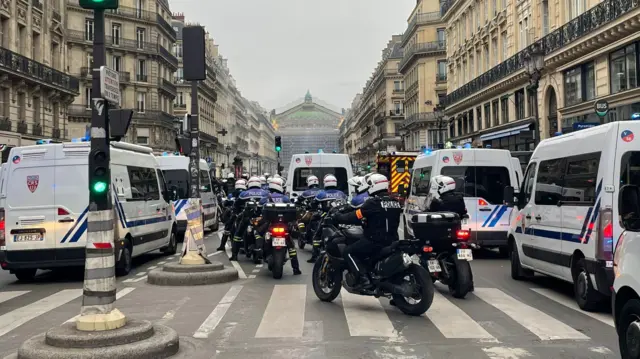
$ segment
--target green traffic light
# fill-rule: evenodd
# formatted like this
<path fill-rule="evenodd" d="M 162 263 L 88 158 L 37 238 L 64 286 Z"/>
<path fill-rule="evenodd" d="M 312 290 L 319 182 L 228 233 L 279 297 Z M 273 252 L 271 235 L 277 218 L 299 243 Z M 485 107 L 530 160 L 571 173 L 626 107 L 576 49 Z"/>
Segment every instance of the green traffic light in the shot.
<path fill-rule="evenodd" d="M 276 148 L 275 148 L 277 152 L 280 152 L 281 151 L 281 147 L 280 146 L 276 146 Z"/>
<path fill-rule="evenodd" d="M 101 193 L 105 192 L 107 188 L 107 184 L 106 183 L 101 181 L 97 181 L 93 186 L 93 191 L 96 193 Z"/>

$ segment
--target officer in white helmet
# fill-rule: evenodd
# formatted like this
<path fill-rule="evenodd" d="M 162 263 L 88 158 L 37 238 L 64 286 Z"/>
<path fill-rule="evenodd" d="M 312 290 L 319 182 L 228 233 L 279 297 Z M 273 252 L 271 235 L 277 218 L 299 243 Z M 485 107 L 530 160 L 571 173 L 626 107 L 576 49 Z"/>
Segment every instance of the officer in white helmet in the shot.
<path fill-rule="evenodd" d="M 457 213 L 461 218 L 468 214 L 467 212 L 462 191 L 456 191 L 456 182 L 452 177 L 441 175 L 431 178 L 431 189 L 427 201 L 427 212 L 450 212 Z"/>
<path fill-rule="evenodd" d="M 221 243 L 217 250 L 225 250 L 225 246 L 228 239 L 234 231 L 235 229 L 233 228 L 239 212 L 235 206 L 229 209 L 231 213 L 227 218 L 225 222 L 225 229 L 223 235 L 221 239 Z M 242 192 L 247 190 L 247 183 L 244 179 L 240 179 L 235 181 L 234 188 L 233 192 L 229 193 L 229 199 L 237 200 Z"/>
<path fill-rule="evenodd" d="M 259 178 L 261 185 L 261 189 L 268 191 L 268 188 L 267 177 L 263 175 L 264 176 L 260 176 Z"/>
<path fill-rule="evenodd" d="M 323 211 L 328 212 L 330 203 L 337 200 L 346 200 L 347 196 L 344 192 L 338 189 L 338 182 L 336 177 L 332 174 L 326 174 L 323 179 L 323 185 L 324 189 L 317 194 L 314 200 L 316 203 L 320 205 Z M 314 232 L 314 236 L 312 240 L 313 245 L 312 256 L 307 262 L 310 263 L 314 263 L 318 257 L 323 244 L 324 244 L 319 234 Z M 311 220 L 317 219 L 316 217 Z"/>

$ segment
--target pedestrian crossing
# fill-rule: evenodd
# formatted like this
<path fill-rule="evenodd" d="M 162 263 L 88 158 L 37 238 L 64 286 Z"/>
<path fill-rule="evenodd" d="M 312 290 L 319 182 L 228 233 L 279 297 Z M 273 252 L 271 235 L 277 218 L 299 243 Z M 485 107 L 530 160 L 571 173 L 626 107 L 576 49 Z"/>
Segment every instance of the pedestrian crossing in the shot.
<path fill-rule="evenodd" d="M 518 347 L 520 343 L 536 343 L 555 346 L 566 342 L 573 348 L 595 351 L 598 346 L 600 357 L 610 358 L 601 351 L 611 351 L 612 342 L 599 342 L 600 338 L 589 334 L 604 330 L 613 332 L 605 314 L 594 315 L 567 309 L 567 303 L 561 303 L 561 295 L 542 288 L 531 288 L 535 301 L 527 303 L 504 290 L 496 288 L 477 288 L 463 300 L 453 298 L 445 291 L 436 291 L 431 309 L 421 317 L 406 316 L 390 305 L 388 299 L 360 296 L 342 290 L 339 297 L 332 303 L 324 303 L 317 299 L 311 286 L 306 284 L 251 284 L 239 282 L 224 286 L 182 289 L 149 286 L 121 287 L 117 293 L 117 307 L 130 317 L 157 321 L 176 329 L 180 335 L 200 340 L 240 342 L 280 339 L 302 343 L 355 340 L 374 341 L 378 343 L 427 343 L 441 345 L 461 343 L 476 343 L 486 358 L 525 358 L 532 353 L 532 346 Z M 53 292 L 43 292 L 44 297 L 36 298 L 38 293 L 25 290 L 0 292 L 0 354 L 9 337 L 35 335 L 52 326 L 75 321 L 81 305 L 82 289 L 64 289 Z"/>

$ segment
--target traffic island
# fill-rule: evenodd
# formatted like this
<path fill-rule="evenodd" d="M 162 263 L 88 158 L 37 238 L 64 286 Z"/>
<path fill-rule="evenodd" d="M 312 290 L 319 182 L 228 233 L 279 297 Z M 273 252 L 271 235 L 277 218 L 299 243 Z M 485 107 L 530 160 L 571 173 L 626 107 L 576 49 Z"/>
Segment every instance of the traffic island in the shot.
<path fill-rule="evenodd" d="M 125 325 L 117 329 L 97 331 L 82 331 L 77 329 L 77 323 L 67 323 L 25 341 L 13 358 L 22 359 L 161 359 L 168 358 L 178 353 L 179 349 L 179 338 L 176 331 L 168 327 L 139 320 L 128 320 Z"/>
<path fill-rule="evenodd" d="M 238 279 L 238 273 L 236 269 L 232 267 L 225 268 L 223 264 L 218 262 L 214 262 L 210 264 L 188 264 L 170 263 L 165 265 L 160 269 L 156 269 L 148 273 L 147 281 L 149 284 L 165 286 L 182 286 L 205 285 L 209 285 L 230 282 Z"/>

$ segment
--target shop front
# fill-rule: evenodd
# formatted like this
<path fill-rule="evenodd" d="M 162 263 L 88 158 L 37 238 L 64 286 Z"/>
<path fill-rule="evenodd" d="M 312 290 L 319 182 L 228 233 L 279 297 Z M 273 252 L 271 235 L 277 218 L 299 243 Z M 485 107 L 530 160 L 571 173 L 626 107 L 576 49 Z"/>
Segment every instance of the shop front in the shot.
<path fill-rule="evenodd" d="M 532 151 L 535 146 L 533 135 L 533 131 L 531 131 L 532 124 L 530 123 L 519 124 L 519 125 L 484 134 L 480 136 L 480 140 L 484 148 L 504 149 L 512 151 Z"/>

